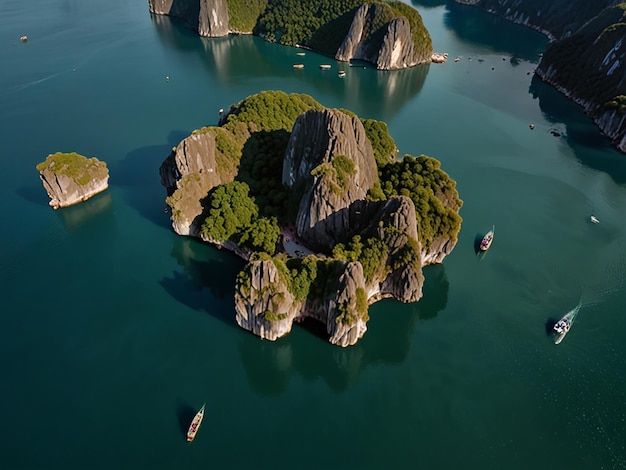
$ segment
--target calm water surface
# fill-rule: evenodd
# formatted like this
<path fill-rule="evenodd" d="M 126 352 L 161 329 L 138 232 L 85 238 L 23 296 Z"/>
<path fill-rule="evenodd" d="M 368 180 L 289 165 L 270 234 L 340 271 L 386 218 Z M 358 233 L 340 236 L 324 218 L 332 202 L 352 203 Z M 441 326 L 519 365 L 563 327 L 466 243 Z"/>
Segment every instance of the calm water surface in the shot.
<path fill-rule="evenodd" d="M 269 468 L 626 469 L 625 321 L 622 308 L 626 265 L 626 157 L 615 151 L 579 109 L 531 75 L 547 42 L 541 35 L 460 6 L 419 8 L 437 49 L 461 60 L 391 73 L 337 63 L 324 57 L 246 37 L 205 40 L 165 17 L 150 17 L 145 0 L 4 0 L 0 6 L 0 194 L 4 215 L 0 239 L 0 355 L 0 467 L 8 469 L 75 468 Z M 260 340 L 235 326 L 232 296 L 234 280 L 243 263 L 231 255 L 172 233 L 157 169 L 171 148 L 197 127 L 216 124 L 218 109 L 268 88 L 309 94 L 326 106 L 348 108 L 363 117 L 385 120 L 402 154 L 434 156 L 457 183 L 464 204 L 459 244 L 442 265 L 427 268 L 424 300 L 411 306 L 388 300 L 372 306 L 367 335 L 354 347 L 343 349 L 329 345 L 301 326 L 275 343 Z M 74 151 L 105 160 L 110 168 L 110 189 L 80 205 L 53 212 L 34 166 L 55 151 Z M 546 324 L 583 302 L 573 329 L 558 347 L 546 336 Z M 206 401 L 208 414 L 195 442 L 188 446 L 183 436 L 192 414 Z M 475 239 L 496 224 L 493 248 L 480 259 L 474 252 Z M 320 72 L 320 63 L 332 63 L 333 71 Z M 336 69 L 346 69 L 346 78 L 338 79 Z M 304 62 L 304 70 L 293 70 L 294 62 Z M 591 213 L 602 223 L 591 224 Z"/>

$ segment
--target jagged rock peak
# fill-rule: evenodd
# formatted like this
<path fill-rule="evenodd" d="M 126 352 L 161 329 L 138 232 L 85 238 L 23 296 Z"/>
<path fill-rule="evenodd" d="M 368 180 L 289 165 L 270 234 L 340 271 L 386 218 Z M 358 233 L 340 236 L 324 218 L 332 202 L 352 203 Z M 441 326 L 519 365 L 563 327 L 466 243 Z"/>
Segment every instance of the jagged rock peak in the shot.
<path fill-rule="evenodd" d="M 346 217 L 341 216 L 354 201 L 364 199 L 368 191 L 378 179 L 373 149 L 359 118 L 336 109 L 310 110 L 300 116 L 295 122 L 285 155 L 282 180 L 285 185 L 293 189 L 296 194 L 304 194 L 301 198 L 296 223 L 297 234 L 315 247 L 326 250 L 334 245 L 337 234 L 346 232 Z"/>

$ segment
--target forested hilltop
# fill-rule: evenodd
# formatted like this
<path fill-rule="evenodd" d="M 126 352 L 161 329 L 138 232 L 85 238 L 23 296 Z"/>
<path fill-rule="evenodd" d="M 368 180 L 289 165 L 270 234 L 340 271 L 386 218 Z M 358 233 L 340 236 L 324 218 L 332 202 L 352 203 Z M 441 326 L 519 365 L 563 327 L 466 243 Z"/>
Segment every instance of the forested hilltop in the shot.
<path fill-rule="evenodd" d="M 382 70 L 400 69 L 430 62 L 433 52 L 431 39 L 417 10 L 402 2 L 382 0 L 370 2 L 362 0 L 291 0 L 287 2 L 280 0 L 149 0 L 150 12 L 157 14 L 165 14 L 179 18 L 203 36 L 214 37 L 224 36 L 230 33 L 251 33 L 271 41 L 286 45 L 306 47 L 343 61 L 357 59 L 369 62 Z"/>
<path fill-rule="evenodd" d="M 615 0 L 455 0 L 459 3 L 475 5 L 513 21 L 541 31 L 550 37 L 551 43 L 545 52 L 536 71 L 537 76 L 550 84 L 583 107 L 585 111 L 622 152 L 626 152 L 626 43 L 626 3 Z"/>
<path fill-rule="evenodd" d="M 308 95 L 267 91 L 254 95 L 230 107 L 217 126 L 201 128 L 182 141 L 163 162 L 160 171 L 175 231 L 234 251 L 249 262 L 238 277 L 235 296 L 236 320 L 242 327 L 272 341 L 290 331 L 293 322 L 309 317 L 325 323 L 330 342 L 344 346 L 354 344 L 366 331 L 368 304 L 384 297 L 393 297 L 404 302 L 416 302 L 422 295 L 422 266 L 440 262 L 454 248 L 461 225 L 459 210 L 462 204 L 455 183 L 432 157 L 406 155 L 398 161 L 397 148 L 384 123 L 362 118 L 347 110 L 325 108 Z"/>

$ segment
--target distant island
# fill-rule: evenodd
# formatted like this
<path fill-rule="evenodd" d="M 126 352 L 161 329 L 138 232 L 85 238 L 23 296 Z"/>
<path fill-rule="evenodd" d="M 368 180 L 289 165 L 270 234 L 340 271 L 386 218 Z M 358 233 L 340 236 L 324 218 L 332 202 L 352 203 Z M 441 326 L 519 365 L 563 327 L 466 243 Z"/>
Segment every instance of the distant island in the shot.
<path fill-rule="evenodd" d="M 360 118 L 348 110 L 326 108 L 307 95 L 268 91 L 253 95 L 234 105 L 222 115 L 219 125 L 196 130 L 173 149 L 160 168 L 161 180 L 167 191 L 173 229 L 179 234 L 192 236 L 233 251 L 249 262 L 236 280 L 235 305 L 237 324 L 266 339 L 274 340 L 290 332 L 293 323 L 310 317 L 325 324 L 329 342 L 344 346 L 355 344 L 367 330 L 368 304 L 389 296 L 404 302 L 414 302 L 422 298 L 423 266 L 441 262 L 454 248 L 461 225 L 459 196 L 454 182 L 440 167 L 440 162 L 427 156 L 397 158 L 398 150 L 384 123 Z"/>
<path fill-rule="evenodd" d="M 620 151 L 626 152 L 626 3 L 616 0 L 555 0 L 548 2 L 544 0 L 517 0 L 513 2 L 498 0 L 455 0 L 459 3 L 474 5 L 512 21 L 540 31 L 548 36 L 551 42 L 541 59 L 536 74 L 540 79 L 550 84 L 581 106 Z"/>
<path fill-rule="evenodd" d="M 72 205 L 86 200 L 108 188 L 109 173 L 106 164 L 94 157 L 88 158 L 74 152 L 68 153 L 58 152 L 49 155 L 44 162 L 39 163 L 36 167 L 44 187 L 50 198 L 49 204 L 55 209 Z"/>
<path fill-rule="evenodd" d="M 384 1 L 366 2 L 362 0 L 292 0 L 288 1 L 268 0 L 148 0 L 150 13 L 168 15 L 183 20 L 188 27 L 207 37 L 222 37 L 231 33 L 256 35 L 270 41 L 292 46 L 308 48 L 341 61 L 362 60 L 370 63 L 380 70 L 391 70 L 402 69 L 433 61 L 433 51 L 431 38 L 417 10 L 400 1 Z"/>

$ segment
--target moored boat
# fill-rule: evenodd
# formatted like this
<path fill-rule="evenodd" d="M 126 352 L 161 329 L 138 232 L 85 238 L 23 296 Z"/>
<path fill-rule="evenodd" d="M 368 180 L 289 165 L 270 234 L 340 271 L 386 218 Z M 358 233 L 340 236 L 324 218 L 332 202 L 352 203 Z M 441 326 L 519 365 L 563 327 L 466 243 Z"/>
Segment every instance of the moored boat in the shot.
<path fill-rule="evenodd" d="M 322 64 L 318 67 L 320 67 L 320 69 L 325 70 L 329 70 L 331 67 L 331 65 L 327 64 Z"/>
<path fill-rule="evenodd" d="M 304 64 L 295 64 L 294 63 L 293 68 L 298 69 L 302 69 L 304 68 Z"/>
<path fill-rule="evenodd" d="M 487 251 L 490 247 L 493 241 L 493 240 L 495 233 L 495 226 L 492 227 L 492 228 L 482 239 L 479 246 L 480 251 Z"/>
<path fill-rule="evenodd" d="M 200 426 L 202 422 L 204 414 L 205 407 L 204 403 L 200 410 L 197 412 L 192 421 L 187 432 L 187 441 L 189 442 L 193 441 Z"/>
<path fill-rule="evenodd" d="M 563 340 L 565 336 L 570 330 L 574 320 L 580 308 L 580 305 L 566 313 L 553 327 L 552 331 L 554 335 L 554 343 L 559 344 Z"/>

